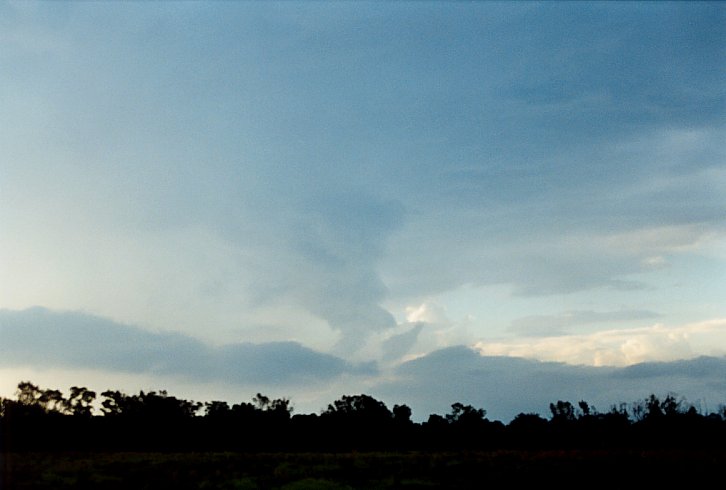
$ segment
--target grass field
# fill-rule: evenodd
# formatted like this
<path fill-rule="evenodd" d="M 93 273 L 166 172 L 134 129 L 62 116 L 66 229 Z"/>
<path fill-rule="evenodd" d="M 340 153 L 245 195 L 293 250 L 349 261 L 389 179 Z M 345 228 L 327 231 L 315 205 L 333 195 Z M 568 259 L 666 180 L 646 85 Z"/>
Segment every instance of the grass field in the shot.
<path fill-rule="evenodd" d="M 27 489 L 269 489 L 370 489 L 501 488 L 505 485 L 526 484 L 597 487 L 607 484 L 616 488 L 659 485 L 670 487 L 678 483 L 693 485 L 721 475 L 726 465 L 726 452 L 635 451 L 607 452 L 581 451 L 493 451 L 489 452 L 406 453 L 281 453 L 259 454 L 223 453 L 19 453 L 3 454 L 2 490 Z"/>

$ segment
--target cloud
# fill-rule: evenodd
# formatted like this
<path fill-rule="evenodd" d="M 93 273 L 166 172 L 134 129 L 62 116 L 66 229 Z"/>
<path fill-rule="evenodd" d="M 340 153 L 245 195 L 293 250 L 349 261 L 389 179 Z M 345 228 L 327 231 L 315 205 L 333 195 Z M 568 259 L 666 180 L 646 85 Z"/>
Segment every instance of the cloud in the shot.
<path fill-rule="evenodd" d="M 40 307 L 20 311 L 0 310 L 0 368 L 9 372 L 16 368 L 57 369 L 67 378 L 82 375 L 93 379 L 93 372 L 158 378 L 155 384 L 167 379 L 183 380 L 183 387 L 204 397 L 216 386 L 263 386 L 267 389 L 294 391 L 306 407 L 315 411 L 341 394 L 367 392 L 389 403 L 407 403 L 413 408 L 415 417 L 424 418 L 431 413 L 447 413 L 455 400 L 486 408 L 490 418 L 506 421 L 523 411 L 548 415 L 548 404 L 559 399 L 572 401 L 585 400 L 600 410 L 607 410 L 613 404 L 638 400 L 650 394 L 675 393 L 712 408 L 725 401 L 726 356 L 718 355 L 656 362 L 650 361 L 624 367 L 577 365 L 501 355 L 481 355 L 480 349 L 458 346 L 437 350 L 384 371 L 379 370 L 373 363 L 353 364 L 337 357 L 313 351 L 295 342 L 243 343 L 212 347 L 184 335 L 151 332 L 79 312 L 55 312 Z M 668 336 L 679 335 L 697 344 L 714 335 L 726 335 L 726 321 L 710 321 L 677 328 L 654 330 Z M 396 355 L 406 350 L 425 326 L 419 324 L 393 339 L 387 349 Z M 214 397 L 226 396 L 216 391 Z M 96 384 L 105 382 L 96 378 Z"/>
<path fill-rule="evenodd" d="M 406 306 L 406 320 L 411 323 L 422 322 L 432 324 L 438 324 L 447 325 L 451 323 L 451 321 L 448 317 L 444 308 L 439 304 L 428 301 L 416 306 Z"/>
<path fill-rule="evenodd" d="M 22 366 L 90 369 L 178 376 L 199 381 L 220 381 L 243 384 L 288 385 L 297 383 L 330 381 L 342 375 L 373 375 L 377 370 L 373 363 L 355 365 L 334 356 L 314 351 L 295 342 L 247 343 L 230 344 L 219 347 L 210 346 L 190 337 L 175 333 L 151 332 L 99 317 L 77 312 L 58 312 L 37 307 L 20 311 L 0 310 L 0 361 L 5 367 Z"/>
<path fill-rule="evenodd" d="M 402 357 L 409 352 L 416 343 L 421 332 L 424 329 L 425 323 L 415 323 L 410 329 L 405 332 L 392 336 L 385 340 L 381 345 L 382 353 L 382 359 L 385 361 L 394 361 Z"/>
<path fill-rule="evenodd" d="M 694 379 L 697 382 L 702 379 L 709 379 L 713 382 L 719 379 L 714 386 L 719 386 L 726 389 L 726 358 L 718 357 L 701 356 L 694 359 L 665 362 L 647 362 L 625 367 L 617 372 L 617 376 L 625 378 L 634 379 L 667 378 L 677 377 Z"/>
<path fill-rule="evenodd" d="M 660 324 L 645 327 L 603 330 L 585 334 L 560 335 L 547 337 L 530 337 L 492 342 L 478 342 L 474 347 L 483 354 L 524 357 L 550 361 L 556 360 L 573 364 L 582 364 L 600 366 L 624 366 L 641 362 L 658 361 L 671 361 L 703 355 L 726 355 L 726 319 L 716 319 L 707 321 L 682 325 L 668 326 Z"/>
<path fill-rule="evenodd" d="M 213 373 L 213 377 L 259 384 L 301 383 L 331 380 L 343 374 L 366 375 L 374 375 L 377 370 L 374 362 L 352 365 L 337 357 L 311 350 L 295 342 L 273 342 L 275 343 L 253 344 L 246 343 L 223 347 L 217 350 L 217 368 Z"/>
<path fill-rule="evenodd" d="M 716 209 L 724 209 L 723 197 L 710 192 L 702 192 L 697 185 L 684 181 L 677 185 L 679 195 L 663 200 L 663 207 L 638 190 L 635 196 L 624 197 L 607 185 L 591 190 L 589 199 L 579 194 L 571 198 L 566 195 L 537 203 L 535 199 L 525 199 L 506 210 L 482 209 L 478 215 L 470 211 L 452 209 L 446 219 L 436 223 L 426 220 L 408 225 L 392 246 L 391 255 L 384 260 L 386 282 L 399 294 L 417 297 L 455 290 L 463 285 L 484 286 L 498 284 L 508 285 L 515 296 L 528 297 L 569 294 L 586 291 L 639 292 L 657 287 L 646 274 L 670 267 L 680 259 L 687 258 L 723 241 L 726 231 L 721 220 L 716 219 Z M 704 175 L 696 179 L 707 187 L 724 179 Z M 421 251 L 416 244 L 422 235 L 427 237 L 427 247 Z M 608 198 L 600 194 L 616 192 Z"/>
<path fill-rule="evenodd" d="M 536 315 L 519 318 L 512 321 L 509 328 L 511 332 L 521 336 L 560 336 L 565 334 L 569 327 L 581 327 L 598 323 L 616 323 L 634 320 L 652 319 L 660 316 L 658 313 L 646 310 L 622 310 L 603 312 L 598 312 L 590 310 L 573 310 L 554 315 Z"/>
<path fill-rule="evenodd" d="M 379 261 L 385 252 L 388 239 L 403 223 L 405 209 L 397 200 L 384 200 L 352 188 L 344 190 L 320 190 L 316 193 L 298 190 L 271 206 L 260 206 L 261 212 L 251 220 L 245 215 L 218 217 L 218 231 L 243 258 L 241 272 L 255 278 L 249 288 L 252 306 L 292 305 L 320 318 L 338 335 L 337 350 L 347 355 L 358 351 L 373 333 L 396 327 L 395 317 L 381 305 L 389 292 L 378 272 Z M 259 243 L 251 244 L 250 235 L 257 237 Z"/>
<path fill-rule="evenodd" d="M 723 84 L 717 67 L 722 57 L 722 8 L 711 4 L 659 6 L 543 5 L 430 5 L 425 8 L 305 5 L 291 9 L 226 2 L 206 8 L 189 5 L 138 10 L 124 5 L 59 4 L 51 11 L 12 4 L 0 7 L 0 38 L 9 46 L 1 55 L 8 68 L 0 74 L 6 118 L 14 122 L 0 137 L 4 150 L 1 262 L 7 278 L 0 287 L 4 307 L 19 309 L 34 304 L 92 312 L 131 324 L 150 325 L 217 342 L 251 338 L 250 325 L 271 325 L 256 331 L 261 341 L 299 339 L 317 347 L 338 343 L 337 354 L 347 356 L 396 324 L 386 305 L 416 304 L 441 292 L 456 294 L 463 285 L 501 284 L 520 297 L 592 291 L 639 293 L 658 286 L 648 273 L 692 257 L 706 240 L 723 240 L 724 176 Z M 162 339 L 190 352 L 204 351 L 182 336 Z M 175 364 L 154 351 L 155 367 Z M 481 319 L 482 326 L 498 321 L 493 315 Z M 658 309 L 645 301 L 625 301 Z M 426 327 L 420 337 L 437 332 Z"/>
<path fill-rule="evenodd" d="M 487 409 L 489 419 L 508 421 L 520 412 L 533 412 L 549 416 L 548 404 L 557 400 L 586 401 L 599 410 L 606 411 L 613 405 L 640 400 L 653 393 L 659 396 L 672 392 L 684 397 L 692 403 L 702 403 L 713 409 L 726 400 L 724 393 L 726 368 L 726 357 L 702 357 L 674 362 L 641 364 L 624 368 L 583 366 L 529 360 L 522 358 L 495 356 L 483 356 L 470 348 L 459 346 L 433 352 L 426 356 L 402 364 L 395 372 L 393 378 L 375 385 L 374 392 L 386 398 L 409 404 L 414 408 L 414 417 L 424 418 L 431 413 L 449 413 L 451 403 L 458 401 Z"/>

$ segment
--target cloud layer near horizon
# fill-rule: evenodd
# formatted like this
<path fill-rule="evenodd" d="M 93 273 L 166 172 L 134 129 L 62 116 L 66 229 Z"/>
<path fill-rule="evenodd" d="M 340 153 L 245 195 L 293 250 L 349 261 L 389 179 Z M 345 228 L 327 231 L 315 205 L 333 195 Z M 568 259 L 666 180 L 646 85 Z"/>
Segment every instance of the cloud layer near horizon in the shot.
<path fill-rule="evenodd" d="M 155 375 L 168 380 L 172 391 L 178 379 L 190 384 L 223 383 L 232 386 L 262 386 L 287 392 L 294 402 L 297 394 L 304 400 L 303 408 L 314 412 L 332 401 L 329 397 L 368 392 L 391 404 L 406 403 L 414 409 L 419 420 L 431 413 L 447 413 L 452 402 L 459 401 L 484 407 L 492 419 L 508 420 L 519 412 L 535 412 L 546 415 L 548 403 L 561 399 L 573 401 L 584 399 L 600 410 L 608 410 L 612 404 L 635 401 L 651 394 L 675 393 L 712 410 L 726 401 L 726 356 L 706 356 L 669 362 L 646 362 L 623 367 L 599 367 L 540 361 L 518 357 L 482 355 L 477 350 L 463 346 L 453 346 L 380 370 L 372 363 L 355 365 L 333 356 L 313 351 L 297 343 L 236 344 L 214 347 L 180 334 L 154 333 L 78 312 L 55 312 L 40 307 L 21 311 L 0 310 L 0 368 L 27 366 L 43 369 L 76 369 L 79 374 L 89 370 L 108 374 Z M 409 342 L 404 337 L 424 327 L 417 325 L 394 343 Z M 319 389 L 325 382 L 332 384 L 339 393 Z M 84 384 L 87 380 L 77 379 L 75 383 Z M 119 386 L 101 388 L 125 389 Z"/>
<path fill-rule="evenodd" d="M 273 386 L 328 381 L 344 374 L 373 375 L 376 371 L 375 364 L 354 365 L 334 356 L 314 351 L 295 342 L 245 343 L 231 344 L 215 347 L 179 333 L 151 332 L 95 316 L 77 312 L 57 312 L 38 307 L 20 311 L 0 310 L 0 367 L 22 366 L 93 369 L 112 372 L 143 373 L 183 377 L 199 382 L 224 380 L 232 384 L 266 385 Z"/>
<path fill-rule="evenodd" d="M 598 367 L 551 362 L 544 362 L 508 356 L 483 356 L 473 349 L 461 345 L 433 352 L 421 358 L 406 362 L 397 368 L 390 378 L 376 385 L 374 392 L 387 399 L 400 399 L 416 408 L 418 415 L 434 413 L 448 413 L 451 402 L 458 401 L 485 408 L 492 419 L 507 421 L 519 413 L 538 413 L 547 417 L 549 403 L 561 400 L 576 402 L 583 399 L 600 411 L 607 411 L 614 405 L 641 400 L 652 393 L 661 396 L 671 393 L 684 398 L 701 409 L 714 411 L 726 402 L 726 357 L 713 357 L 705 356 L 679 361 L 642 363 L 622 368 L 612 367 Z"/>

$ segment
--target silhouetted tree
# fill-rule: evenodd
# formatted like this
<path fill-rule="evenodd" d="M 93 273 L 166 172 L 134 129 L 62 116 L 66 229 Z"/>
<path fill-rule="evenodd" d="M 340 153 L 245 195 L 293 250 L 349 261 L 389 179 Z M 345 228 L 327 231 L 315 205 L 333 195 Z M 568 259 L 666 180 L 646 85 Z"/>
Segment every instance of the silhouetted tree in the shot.
<path fill-rule="evenodd" d="M 41 394 L 38 402 L 45 412 L 51 414 L 62 414 L 67 412 L 69 407 L 68 402 L 60 391 L 56 389 L 48 389 L 44 390 L 41 390 Z"/>
<path fill-rule="evenodd" d="M 253 401 L 259 410 L 266 410 L 269 406 L 271 402 L 269 397 L 266 396 L 261 394 L 262 393 L 257 393 L 255 397 L 253 397 Z"/>
<path fill-rule="evenodd" d="M 19 383 L 17 388 L 16 395 L 18 403 L 28 406 L 40 405 L 40 401 L 43 394 L 42 390 L 40 390 L 38 386 L 26 381 Z"/>
<path fill-rule="evenodd" d="M 139 395 L 127 395 L 119 391 L 112 391 L 108 390 L 101 394 L 105 399 L 102 403 L 102 412 L 108 416 L 144 417 L 153 418 L 184 418 L 193 417 L 201 407 L 203 403 L 179 399 L 170 395 L 164 390 L 158 392 L 152 391 L 147 393 L 140 391 Z"/>
<path fill-rule="evenodd" d="M 434 413 L 429 415 L 426 421 L 421 426 L 421 445 L 426 448 L 431 449 L 437 449 L 447 445 L 448 441 L 447 438 L 450 434 L 449 430 L 450 426 L 445 417 L 439 414 Z"/>
<path fill-rule="evenodd" d="M 661 410 L 665 416 L 676 416 L 681 415 L 685 413 L 684 407 L 685 403 L 681 400 L 677 400 L 675 395 L 669 393 L 661 403 Z"/>
<path fill-rule="evenodd" d="M 375 421 L 390 420 L 393 415 L 383 402 L 378 400 L 368 395 L 362 394 L 360 395 L 346 395 L 330 404 L 327 409 L 323 414 L 325 416 L 339 418 L 347 418 L 371 422 Z"/>
<path fill-rule="evenodd" d="M 92 404 L 96 397 L 96 393 L 85 387 L 80 387 L 74 386 L 70 388 L 70 395 L 67 402 L 68 409 L 74 416 L 89 417 L 92 415 L 93 409 Z"/>
<path fill-rule="evenodd" d="M 107 390 L 101 393 L 101 396 L 105 398 L 102 403 L 101 411 L 106 416 L 131 416 L 140 412 L 140 402 L 137 397 L 131 395 L 127 395 L 117 390 Z"/>
<path fill-rule="evenodd" d="M 229 404 L 225 401 L 213 401 L 205 403 L 205 416 L 210 417 L 227 417 L 231 414 L 231 410 Z"/>
<path fill-rule="evenodd" d="M 152 391 L 145 394 L 142 390 L 139 396 L 141 404 L 140 404 L 142 415 L 155 418 L 189 418 L 195 416 L 197 412 L 201 407 L 202 403 L 177 398 L 169 395 L 164 389 L 158 392 Z"/>
<path fill-rule="evenodd" d="M 452 424 L 469 425 L 478 424 L 484 420 L 486 413 L 485 409 L 477 409 L 470 405 L 465 405 L 459 402 L 457 402 L 451 405 L 451 412 L 446 415 L 446 420 Z"/>
<path fill-rule="evenodd" d="M 439 429 L 443 429 L 448 426 L 448 422 L 446 418 L 438 414 L 430 414 L 427 420 L 424 425 L 431 428 Z"/>
<path fill-rule="evenodd" d="M 576 421 L 576 412 L 574 407 L 571 402 L 559 400 L 555 403 L 550 403 L 549 407 L 551 412 L 551 421 L 557 423 L 564 423 Z"/>
<path fill-rule="evenodd" d="M 320 415 L 320 422 L 327 439 L 341 448 L 371 448 L 377 446 L 385 446 L 389 444 L 393 436 L 391 429 L 393 422 L 393 415 L 385 403 L 365 394 L 358 395 L 346 395 L 328 405 L 327 409 Z"/>
<path fill-rule="evenodd" d="M 645 410 L 644 419 L 652 419 L 662 417 L 664 414 L 663 410 L 661 406 L 661 402 L 658 397 L 652 394 L 645 400 Z"/>
<path fill-rule="evenodd" d="M 401 405 L 395 404 L 392 410 L 393 416 L 394 421 L 398 424 L 407 424 L 411 423 L 412 410 L 406 405 Z"/>
<path fill-rule="evenodd" d="M 518 447 L 540 447 L 544 445 L 547 439 L 549 428 L 547 420 L 538 414 L 534 413 L 519 413 L 509 424 L 507 428 L 508 443 Z"/>
<path fill-rule="evenodd" d="M 268 406 L 267 411 L 279 417 L 286 419 L 290 417 L 293 411 L 293 408 L 289 399 L 285 398 L 272 400 Z"/>
<path fill-rule="evenodd" d="M 580 409 L 582 416 L 587 417 L 594 413 L 593 409 L 590 406 L 586 401 L 582 400 L 578 401 L 578 406 Z"/>
<path fill-rule="evenodd" d="M 27 381 L 19 382 L 16 392 L 16 401 L 6 400 L 4 410 L 7 416 L 12 417 L 24 417 L 33 416 L 37 417 L 49 413 L 49 408 L 55 408 L 57 403 L 62 401 L 62 395 L 56 390 L 42 390 L 36 385 Z"/>
<path fill-rule="evenodd" d="M 394 405 L 390 411 L 385 403 L 368 395 L 346 395 L 331 403 L 321 414 L 292 415 L 292 405 L 287 398 L 273 399 L 258 392 L 249 403 L 229 404 L 223 401 L 201 403 L 171 396 L 165 391 L 139 392 L 136 396 L 110 390 L 102 392 L 101 416 L 93 416 L 94 392 L 85 387 L 72 386 L 67 400 L 57 389 L 42 389 L 29 381 L 19 383 L 15 400 L 0 398 L 0 449 L 38 450 L 204 450 L 267 451 L 292 450 L 438 450 L 483 449 L 511 447 L 538 448 L 720 448 L 726 433 L 726 406 L 707 416 L 672 393 L 660 398 L 653 394 L 631 404 L 612 405 L 610 412 L 599 413 L 583 400 L 576 404 L 560 400 L 549 405 L 552 418 L 548 420 L 535 413 L 520 413 L 507 425 L 486 419 L 486 410 L 456 402 L 445 416 L 432 413 L 424 423 L 411 422 L 411 409 L 405 405 Z M 203 406 L 205 417 L 196 417 Z"/>

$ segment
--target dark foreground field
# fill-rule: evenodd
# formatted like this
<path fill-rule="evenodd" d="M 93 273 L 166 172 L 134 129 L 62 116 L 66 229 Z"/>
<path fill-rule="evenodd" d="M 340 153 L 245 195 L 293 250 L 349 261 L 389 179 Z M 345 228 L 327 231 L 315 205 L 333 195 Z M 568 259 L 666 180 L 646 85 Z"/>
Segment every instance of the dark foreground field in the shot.
<path fill-rule="evenodd" d="M 499 488 L 519 484 L 590 488 L 621 488 L 689 485 L 722 480 L 726 462 L 726 452 L 671 451 L 518 451 L 407 453 L 355 452 L 349 453 L 279 453 L 257 454 L 227 453 L 3 453 L 2 489 L 64 489 L 68 488 L 129 489 L 359 489 Z"/>

